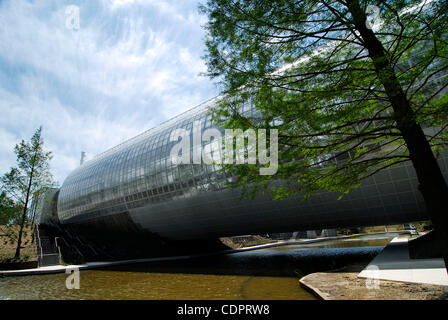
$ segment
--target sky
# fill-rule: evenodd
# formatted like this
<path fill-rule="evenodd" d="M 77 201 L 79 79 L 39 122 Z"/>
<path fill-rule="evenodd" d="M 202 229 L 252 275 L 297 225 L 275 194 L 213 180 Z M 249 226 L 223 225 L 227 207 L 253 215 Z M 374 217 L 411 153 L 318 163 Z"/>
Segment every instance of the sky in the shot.
<path fill-rule="evenodd" d="M 13 147 L 23 139 L 28 141 L 39 126 L 43 127 L 44 149 L 52 152 L 51 169 L 56 181 L 61 185 L 68 174 L 79 165 L 82 151 L 86 153 L 86 160 L 92 159 L 96 155 L 172 117 L 218 95 L 218 88 L 209 78 L 199 75 L 207 70 L 204 62 L 201 58 L 205 53 L 204 41 L 206 17 L 198 13 L 199 0 L 62 0 L 0 0 L 0 175 L 5 173 L 17 163 Z"/>

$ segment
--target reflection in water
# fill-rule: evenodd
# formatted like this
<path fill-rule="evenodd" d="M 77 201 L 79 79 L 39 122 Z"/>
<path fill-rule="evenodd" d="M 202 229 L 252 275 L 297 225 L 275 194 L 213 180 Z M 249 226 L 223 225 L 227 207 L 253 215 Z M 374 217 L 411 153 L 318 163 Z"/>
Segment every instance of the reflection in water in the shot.
<path fill-rule="evenodd" d="M 197 274 L 175 274 L 108 271 L 97 271 L 89 270 L 81 272 L 80 290 L 67 290 L 65 284 L 67 275 L 62 274 L 7 278 L 0 280 L 0 295 L 9 299 L 144 299 L 169 299 L 178 300 L 182 299 L 227 300 L 256 299 L 284 299 L 301 300 L 315 299 L 312 295 L 302 289 L 299 284 L 298 278 L 278 277 L 263 277 Z"/>
<path fill-rule="evenodd" d="M 107 268 L 100 270 L 86 270 L 80 272 L 80 289 L 67 290 L 65 284 L 68 274 L 58 274 L 0 278 L 0 299 L 161 299 L 208 299 L 212 300 L 267 299 L 302 300 L 315 298 L 301 287 L 294 271 L 300 271 L 305 273 L 323 270 L 338 266 L 343 263 L 358 261 L 368 261 L 380 251 L 396 234 L 388 234 L 380 236 L 367 236 L 300 245 L 291 245 L 226 255 L 190 260 L 140 264 Z"/>
<path fill-rule="evenodd" d="M 271 250 L 297 249 L 303 249 L 332 248 L 351 248 L 356 247 L 379 246 L 385 246 L 390 242 L 393 237 L 399 236 L 399 233 L 386 233 L 388 234 L 374 235 L 362 236 L 358 237 L 334 240 L 318 242 L 306 244 L 288 245 L 289 246 L 272 247 Z"/>

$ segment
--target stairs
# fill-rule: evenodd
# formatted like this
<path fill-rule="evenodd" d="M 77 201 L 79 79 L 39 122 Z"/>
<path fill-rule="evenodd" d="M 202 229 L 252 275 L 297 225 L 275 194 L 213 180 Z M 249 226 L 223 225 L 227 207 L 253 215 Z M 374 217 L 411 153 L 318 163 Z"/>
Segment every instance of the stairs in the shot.
<path fill-rule="evenodd" d="M 38 261 L 39 267 L 58 265 L 60 264 L 60 256 L 59 249 L 54 241 L 54 239 L 47 234 L 44 229 L 40 229 L 38 224 L 36 225 L 35 232 L 37 247 L 37 251 Z"/>

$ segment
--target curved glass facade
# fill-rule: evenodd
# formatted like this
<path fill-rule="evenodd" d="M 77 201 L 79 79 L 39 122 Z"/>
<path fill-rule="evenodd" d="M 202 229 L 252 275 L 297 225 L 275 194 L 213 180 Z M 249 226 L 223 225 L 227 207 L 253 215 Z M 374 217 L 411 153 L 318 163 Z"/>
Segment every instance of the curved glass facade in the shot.
<path fill-rule="evenodd" d="M 106 229 L 105 224 L 119 228 L 124 227 L 117 217 L 125 216 L 136 226 L 164 238 L 177 240 L 215 238 L 224 236 L 248 234 L 257 234 L 327 228 L 374 225 L 395 224 L 428 219 L 423 199 L 418 189 L 418 181 L 411 162 L 384 170 L 364 180 L 359 187 L 339 201 L 338 194 L 322 191 L 303 203 L 301 195 L 274 202 L 267 197 L 260 197 L 254 200 L 240 199 L 240 193 L 236 190 L 226 189 L 225 182 L 231 178 L 220 171 L 216 164 L 173 164 L 170 157 L 171 150 L 178 141 L 170 141 L 171 133 L 177 129 L 184 129 L 192 133 L 194 121 L 200 121 L 202 132 L 214 126 L 208 111 L 216 102 L 217 98 L 188 111 L 113 148 L 86 162 L 71 173 L 61 187 L 58 199 L 57 215 L 62 224 L 91 224 Z M 259 116 L 253 106 L 247 104 L 242 106 L 240 112 L 253 118 Z M 445 178 L 448 173 L 448 155 L 438 159 Z M 210 141 L 202 141 L 202 147 L 205 152 Z M 190 160 L 193 155 L 194 144 L 190 142 Z"/>
<path fill-rule="evenodd" d="M 171 142 L 170 138 L 172 131 L 180 128 L 192 132 L 193 121 L 201 121 L 202 130 L 212 127 L 211 117 L 208 110 L 216 102 L 216 98 L 194 108 L 107 151 L 88 161 L 72 172 L 66 179 L 62 185 L 58 201 L 58 216 L 61 221 L 68 221 L 85 216 L 92 218 L 121 212 L 159 202 L 186 197 L 195 194 L 224 188 L 224 183 L 227 178 L 216 165 L 198 164 L 185 164 L 173 165 L 170 158 L 170 151 L 177 142 Z M 243 105 L 242 112 L 247 115 L 255 112 L 254 108 L 249 105 Z M 190 156 L 194 144 L 190 144 Z"/>

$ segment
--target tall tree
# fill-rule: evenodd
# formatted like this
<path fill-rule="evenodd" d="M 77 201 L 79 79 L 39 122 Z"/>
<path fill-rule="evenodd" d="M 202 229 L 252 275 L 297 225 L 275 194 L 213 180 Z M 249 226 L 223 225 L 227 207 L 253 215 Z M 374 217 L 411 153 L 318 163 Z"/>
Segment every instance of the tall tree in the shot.
<path fill-rule="evenodd" d="M 23 209 L 20 217 L 16 251 L 15 258 L 19 258 L 22 242 L 22 237 L 25 225 L 28 217 L 31 200 L 32 195 L 38 193 L 43 189 L 48 187 L 54 184 L 52 176 L 49 169 L 49 161 L 52 159 L 51 152 L 45 152 L 43 148 L 42 127 L 39 127 L 33 135 L 30 142 L 25 142 L 23 139 L 19 144 L 15 146 L 14 151 L 17 157 L 17 167 L 13 167 L 10 171 L 2 176 L 1 181 L 3 190 L 10 198 L 14 199 L 16 204 L 20 205 Z"/>
<path fill-rule="evenodd" d="M 446 1 L 404 0 L 266 0 L 209 0 L 200 8 L 208 17 L 205 60 L 208 66 L 208 75 L 220 81 L 225 97 L 215 112 L 215 120 L 228 128 L 273 128 L 279 131 L 279 168 L 274 176 L 261 176 L 256 165 L 238 166 L 226 165 L 225 169 L 234 172 L 237 178 L 233 186 L 244 186 L 244 192 L 254 195 L 262 188 L 270 188 L 277 199 L 301 192 L 308 196 L 317 191 L 328 190 L 345 194 L 359 185 L 362 180 L 382 170 L 410 160 L 416 172 L 421 193 L 441 244 L 446 267 L 448 267 L 448 217 L 446 211 L 448 195 L 448 187 L 437 161 L 437 155 L 446 151 L 448 118 L 447 72 L 448 68 L 448 5 Z M 256 116 L 248 116 L 241 112 L 240 106 L 251 102 L 260 113 Z M 273 188 L 271 182 L 281 179 L 286 183 Z"/>

